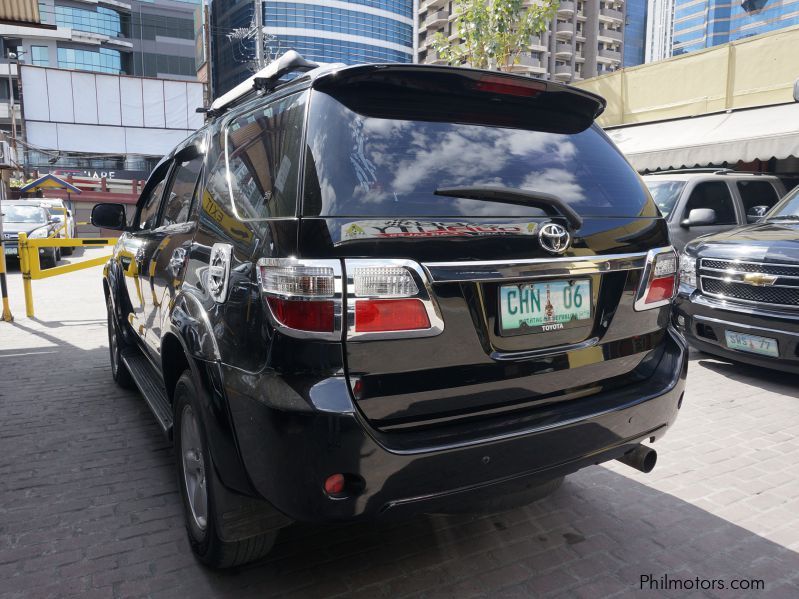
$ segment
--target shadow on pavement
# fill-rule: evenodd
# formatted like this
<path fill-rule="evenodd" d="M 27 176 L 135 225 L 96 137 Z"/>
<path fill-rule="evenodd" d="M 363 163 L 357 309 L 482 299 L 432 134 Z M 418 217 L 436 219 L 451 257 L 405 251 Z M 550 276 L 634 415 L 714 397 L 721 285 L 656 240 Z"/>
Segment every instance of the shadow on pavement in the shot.
<path fill-rule="evenodd" d="M 764 389 L 791 396 L 798 396 L 796 375 L 782 371 L 764 368 L 730 360 L 709 354 L 697 352 L 691 356 L 691 361 L 697 365 L 720 374 L 732 380 L 746 383 L 750 385 L 755 384 Z"/>

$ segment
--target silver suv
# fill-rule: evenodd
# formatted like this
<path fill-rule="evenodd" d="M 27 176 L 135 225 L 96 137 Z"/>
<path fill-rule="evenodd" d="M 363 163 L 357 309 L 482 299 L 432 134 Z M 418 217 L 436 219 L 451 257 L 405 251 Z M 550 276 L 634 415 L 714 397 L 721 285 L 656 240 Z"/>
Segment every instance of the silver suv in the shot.
<path fill-rule="evenodd" d="M 659 209 L 667 220 L 671 241 L 674 247 L 680 250 L 690 241 L 702 235 L 721 232 L 744 224 L 756 222 L 784 195 L 785 190 L 780 180 L 775 176 L 740 172 L 727 169 L 690 169 L 669 171 L 643 176 L 644 180 Z"/>

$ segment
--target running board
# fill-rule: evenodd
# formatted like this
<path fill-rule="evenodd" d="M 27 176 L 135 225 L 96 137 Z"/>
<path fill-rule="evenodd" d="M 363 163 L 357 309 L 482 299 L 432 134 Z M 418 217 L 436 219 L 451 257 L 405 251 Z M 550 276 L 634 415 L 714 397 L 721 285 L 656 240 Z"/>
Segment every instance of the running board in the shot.
<path fill-rule="evenodd" d="M 173 425 L 172 408 L 167 394 L 160 377 L 147 359 L 138 350 L 129 350 L 122 353 L 122 360 L 132 377 L 165 434 L 169 435 Z"/>

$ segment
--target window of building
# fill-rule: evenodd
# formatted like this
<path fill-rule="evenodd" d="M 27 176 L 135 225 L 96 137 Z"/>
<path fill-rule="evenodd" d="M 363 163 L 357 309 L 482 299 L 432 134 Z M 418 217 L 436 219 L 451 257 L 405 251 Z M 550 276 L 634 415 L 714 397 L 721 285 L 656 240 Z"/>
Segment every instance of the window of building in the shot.
<path fill-rule="evenodd" d="M 31 64 L 37 66 L 49 66 L 49 48 L 46 46 L 31 46 Z"/>
<path fill-rule="evenodd" d="M 190 213 L 197 183 L 205 155 L 201 155 L 177 164 L 171 188 L 168 194 L 161 223 L 163 226 L 167 226 L 187 222 Z"/>
<path fill-rule="evenodd" d="M 116 37 L 120 36 L 129 37 L 130 22 L 129 16 L 112 9 L 98 6 L 95 10 L 66 6 L 55 5 L 55 21 L 56 25 L 82 31 L 102 34 L 111 37 Z M 46 11 L 50 9 L 46 7 Z"/>
<path fill-rule="evenodd" d="M 734 206 L 730 191 L 726 183 L 720 182 L 709 182 L 699 183 L 692 191 L 685 208 L 684 213 L 684 218 L 689 217 L 691 210 L 696 209 L 705 208 L 714 210 L 716 214 L 716 220 L 713 224 L 720 225 L 737 224 Z"/>
<path fill-rule="evenodd" d="M 98 51 L 59 47 L 57 50 L 58 62 L 58 67 L 63 68 L 117 74 L 123 74 L 122 63 L 122 54 L 118 51 L 100 47 Z"/>

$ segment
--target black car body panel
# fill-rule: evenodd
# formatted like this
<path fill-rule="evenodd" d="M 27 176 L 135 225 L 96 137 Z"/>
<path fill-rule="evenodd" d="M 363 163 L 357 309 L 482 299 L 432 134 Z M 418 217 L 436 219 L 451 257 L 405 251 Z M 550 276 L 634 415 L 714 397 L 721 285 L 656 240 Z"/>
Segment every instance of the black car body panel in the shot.
<path fill-rule="evenodd" d="M 201 416 L 216 473 L 228 489 L 265 499 L 293 519 L 323 521 L 436 509 L 466 492 L 509 488 L 521 480 L 545 480 L 625 454 L 643 439 L 660 438 L 674 421 L 682 398 L 687 362 L 686 346 L 670 325 L 670 298 L 642 308 L 651 270 L 659 254 L 670 255 L 667 227 L 638 177 L 593 121 L 604 105 L 597 97 L 554 84 L 463 69 L 386 65 L 327 70 L 304 76 L 218 115 L 158 165 L 105 270 L 105 286 L 125 333 L 153 365 L 169 397 L 182 370 L 188 367 L 203 395 Z M 433 164 L 421 180 L 410 167 L 406 181 L 387 180 L 396 163 L 422 150 L 421 135 L 438 144 L 465 135 L 472 150 L 501 156 L 510 135 L 509 160 L 496 164 L 491 182 L 522 187 L 520 164 L 541 164 L 536 176 L 542 191 L 568 196 L 583 223 L 569 232 L 567 219 L 531 206 L 436 196 L 437 186 L 478 183 L 479 176 L 459 164 L 489 164 L 479 156 L 454 156 Z M 357 335 L 351 308 L 357 296 L 350 282 L 367 260 L 386 262 L 410 277 L 431 322 L 422 334 Z M 319 336 L 284 325 L 264 288 L 273 264 L 305 262 L 338 268 L 336 328 Z M 590 316 L 547 331 L 506 333 L 498 322 L 501 286 L 563 280 L 590 281 Z M 462 87 L 463 111 L 420 110 L 413 102 L 423 93 L 440 103 L 454 98 L 451 86 L 433 85 L 438 76 Z M 559 254 L 543 250 L 539 229 L 550 222 L 568 232 L 571 244 Z M 335 472 L 359 481 L 348 497 L 328 497 L 321 484 Z M 194 191 L 176 183 L 197 171 Z M 386 90 L 408 102 L 389 103 Z M 391 139 L 403 140 L 394 152 Z"/>
<path fill-rule="evenodd" d="M 700 238 L 686 247 L 686 257 L 697 262 L 697 288 L 682 286 L 675 302 L 675 319 L 682 319 L 681 326 L 691 344 L 708 353 L 762 367 L 799 373 L 799 224 L 793 221 L 768 220 L 718 234 Z M 727 332 L 756 336 L 776 341 L 778 355 L 764 355 L 729 347 Z M 786 204 L 784 200 L 775 210 Z"/>

